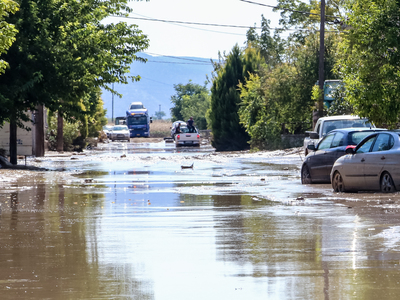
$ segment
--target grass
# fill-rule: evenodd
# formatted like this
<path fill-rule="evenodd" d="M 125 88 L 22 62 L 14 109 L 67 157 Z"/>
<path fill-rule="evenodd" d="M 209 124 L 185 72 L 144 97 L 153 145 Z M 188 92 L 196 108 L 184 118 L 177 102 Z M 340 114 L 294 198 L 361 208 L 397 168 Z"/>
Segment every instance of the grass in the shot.
<path fill-rule="evenodd" d="M 169 137 L 170 135 L 170 128 L 172 124 L 170 121 L 162 120 L 153 120 L 153 121 L 150 125 L 150 129 L 151 137 Z"/>

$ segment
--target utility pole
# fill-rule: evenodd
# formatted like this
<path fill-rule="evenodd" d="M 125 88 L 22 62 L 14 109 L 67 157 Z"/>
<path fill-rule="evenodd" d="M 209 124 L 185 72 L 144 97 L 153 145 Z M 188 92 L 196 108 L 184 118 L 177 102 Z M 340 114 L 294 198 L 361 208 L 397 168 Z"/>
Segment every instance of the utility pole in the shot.
<path fill-rule="evenodd" d="M 112 93 L 112 123 L 114 123 L 114 93 Z M 112 84 L 112 90 L 114 90 L 114 81 Z"/>
<path fill-rule="evenodd" d="M 320 31 L 320 41 L 319 62 L 319 88 L 321 92 L 321 95 L 317 105 L 318 113 L 318 118 L 322 117 L 323 116 L 323 112 L 324 88 L 324 41 L 325 19 L 325 0 L 321 0 L 321 10 Z M 314 126 L 315 126 L 316 121 L 315 119 Z"/>

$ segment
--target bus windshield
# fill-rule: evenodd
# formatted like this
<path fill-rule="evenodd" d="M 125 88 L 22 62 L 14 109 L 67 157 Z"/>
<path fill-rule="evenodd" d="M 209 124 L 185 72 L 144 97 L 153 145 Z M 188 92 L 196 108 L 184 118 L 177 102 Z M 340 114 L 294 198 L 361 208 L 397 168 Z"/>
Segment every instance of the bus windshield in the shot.
<path fill-rule="evenodd" d="M 127 124 L 130 125 L 140 125 L 147 124 L 147 116 L 143 116 L 143 115 L 141 116 L 129 116 L 127 119 Z"/>

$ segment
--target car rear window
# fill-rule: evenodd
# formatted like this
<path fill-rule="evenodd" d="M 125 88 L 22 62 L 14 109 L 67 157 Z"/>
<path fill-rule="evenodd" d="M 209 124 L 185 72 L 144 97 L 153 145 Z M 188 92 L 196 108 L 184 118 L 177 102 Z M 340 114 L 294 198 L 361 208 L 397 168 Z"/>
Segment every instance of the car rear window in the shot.
<path fill-rule="evenodd" d="M 346 119 L 344 120 L 337 120 L 325 121 L 323 131 L 323 135 L 335 129 L 351 128 L 351 127 L 355 128 L 364 127 L 368 127 L 368 128 L 372 126 L 370 122 L 366 119 Z"/>
<path fill-rule="evenodd" d="M 362 131 L 360 132 L 355 132 L 349 133 L 348 140 L 348 144 L 351 145 L 356 145 L 362 140 L 369 135 L 373 133 L 372 131 Z"/>

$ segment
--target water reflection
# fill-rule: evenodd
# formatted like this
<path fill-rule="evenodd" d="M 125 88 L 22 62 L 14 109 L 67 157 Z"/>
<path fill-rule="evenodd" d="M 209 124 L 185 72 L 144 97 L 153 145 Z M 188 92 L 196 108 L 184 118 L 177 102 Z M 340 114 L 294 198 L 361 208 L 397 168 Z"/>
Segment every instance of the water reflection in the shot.
<path fill-rule="evenodd" d="M 154 157 L 132 161 L 95 161 L 74 163 L 73 167 L 85 171 L 80 175 L 66 178 L 66 172 L 28 173 L 13 186 L 0 190 L 1 213 L 0 222 L 0 288 L 4 299 L 206 299 L 373 299 L 379 297 L 386 299 L 398 299 L 400 271 L 400 222 L 398 217 L 400 195 L 354 194 L 334 194 L 328 185 L 302 186 L 299 182 L 296 160 L 267 159 L 259 163 L 245 157 L 231 154 L 220 158 L 209 156 L 207 160 L 196 159 L 193 169 L 182 171 L 179 159 L 165 159 Z"/>

